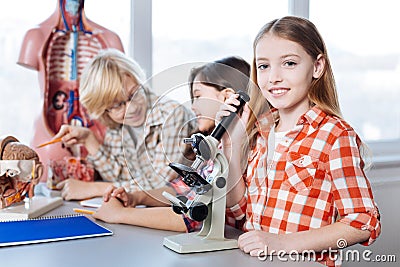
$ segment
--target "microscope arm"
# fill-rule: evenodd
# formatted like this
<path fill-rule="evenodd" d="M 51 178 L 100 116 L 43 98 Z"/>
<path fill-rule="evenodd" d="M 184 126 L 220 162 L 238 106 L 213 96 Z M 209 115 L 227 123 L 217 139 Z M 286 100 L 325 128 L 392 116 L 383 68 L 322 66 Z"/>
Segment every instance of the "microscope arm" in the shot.
<path fill-rule="evenodd" d="M 166 192 L 162 193 L 172 204 L 174 211 L 179 214 L 184 214 L 195 221 L 203 221 L 203 225 L 199 233 L 195 233 L 183 234 L 164 238 L 164 245 L 173 250 L 180 253 L 185 253 L 226 249 L 237 248 L 237 241 L 232 239 L 226 239 L 224 235 L 225 227 L 225 217 L 227 186 L 227 181 L 229 169 L 228 161 L 222 151 L 218 148 L 220 140 L 227 129 L 237 114 L 249 99 L 248 95 L 243 92 L 239 92 L 239 98 L 240 104 L 237 108 L 237 112 L 223 118 L 211 134 L 208 137 L 198 133 L 193 135 L 189 138 L 185 139 L 185 143 L 191 143 L 193 150 L 196 154 L 196 160 L 190 167 L 177 163 L 172 163 L 168 165 L 177 172 L 182 178 L 182 179 L 196 194 L 194 198 L 189 200 L 183 196 L 174 196 Z M 208 162 L 213 161 L 213 172 L 206 177 L 199 175 L 198 170 L 204 162 Z"/>

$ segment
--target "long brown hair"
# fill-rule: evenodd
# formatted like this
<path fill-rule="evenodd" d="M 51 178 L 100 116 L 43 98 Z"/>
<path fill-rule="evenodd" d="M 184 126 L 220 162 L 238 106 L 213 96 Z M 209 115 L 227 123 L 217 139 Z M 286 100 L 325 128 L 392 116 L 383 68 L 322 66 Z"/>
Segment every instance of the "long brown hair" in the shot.
<path fill-rule="evenodd" d="M 253 53 L 255 56 L 255 50 L 257 45 L 262 37 L 269 33 L 284 39 L 292 41 L 302 46 L 305 51 L 315 60 L 320 55 L 325 59 L 325 66 L 321 76 L 316 79 L 314 77 L 308 92 L 308 98 L 312 106 L 316 105 L 327 114 L 342 118 L 339 105 L 335 82 L 326 47 L 324 42 L 320 34 L 314 24 L 308 20 L 303 18 L 292 16 L 288 16 L 273 20 L 263 26 L 256 36 L 253 45 Z M 252 111 L 246 128 L 249 136 L 250 147 L 253 147 L 257 131 L 255 125 L 258 116 L 262 111 L 271 106 L 262 95 L 261 91 L 258 87 L 257 72 L 256 64 L 254 56 L 251 68 L 251 80 L 249 92 L 250 94 L 250 107 Z"/>

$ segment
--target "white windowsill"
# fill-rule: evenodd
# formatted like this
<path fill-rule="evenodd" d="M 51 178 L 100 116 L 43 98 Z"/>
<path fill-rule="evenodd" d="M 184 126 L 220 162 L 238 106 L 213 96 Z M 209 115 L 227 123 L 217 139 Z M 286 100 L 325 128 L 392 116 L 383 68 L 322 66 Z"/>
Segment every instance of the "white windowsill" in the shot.
<path fill-rule="evenodd" d="M 371 142 L 367 144 L 372 153 L 372 165 L 370 170 L 366 171 L 367 176 L 371 182 L 372 186 L 378 186 L 387 185 L 395 183 L 400 183 L 400 140 L 391 140 L 389 141 Z"/>

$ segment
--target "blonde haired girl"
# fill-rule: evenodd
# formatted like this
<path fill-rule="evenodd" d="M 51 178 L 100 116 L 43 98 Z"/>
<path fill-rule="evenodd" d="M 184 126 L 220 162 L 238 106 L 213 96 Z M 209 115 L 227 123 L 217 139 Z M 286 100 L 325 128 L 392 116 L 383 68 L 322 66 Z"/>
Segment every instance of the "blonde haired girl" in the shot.
<path fill-rule="evenodd" d="M 367 245 L 372 243 L 380 233 L 379 212 L 374 201 L 370 184 L 363 171 L 364 163 L 360 151 L 362 142 L 354 130 L 341 116 L 334 80 L 325 44 L 314 24 L 303 18 L 288 16 L 268 22 L 260 31 L 254 41 L 254 56 L 251 79 L 256 85 L 250 92 L 252 111 L 245 107 L 241 120 L 247 127 L 247 132 L 239 127 L 234 127 L 229 140 L 226 135 L 223 141 L 224 153 L 230 157 L 229 181 L 231 190 L 227 196 L 228 214 L 228 223 L 239 226 L 247 232 L 240 236 L 238 241 L 240 249 L 253 256 L 258 256 L 262 253 L 282 251 L 288 253 L 310 251 L 319 252 L 341 248 L 343 243 L 349 245 L 360 243 Z M 235 111 L 233 104 L 238 104 L 236 97 L 230 97 L 216 117 L 226 116 L 229 111 Z M 339 266 L 341 261 L 321 252 L 317 260 L 329 266 Z M 250 137 L 250 153 L 245 155 L 240 152 L 247 133 Z M 239 168 L 242 161 L 246 161 L 246 169 Z M 262 113 L 268 107 L 272 108 L 270 112 Z"/>

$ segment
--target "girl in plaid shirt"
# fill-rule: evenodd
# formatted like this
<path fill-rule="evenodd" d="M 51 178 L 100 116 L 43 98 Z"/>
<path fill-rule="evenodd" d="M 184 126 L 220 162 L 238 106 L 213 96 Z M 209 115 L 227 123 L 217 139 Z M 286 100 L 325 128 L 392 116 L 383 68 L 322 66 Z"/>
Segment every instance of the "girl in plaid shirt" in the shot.
<path fill-rule="evenodd" d="M 162 192 L 166 191 L 172 194 L 187 196 L 190 200 L 194 196 L 194 192 L 178 177 L 167 186 L 158 189 L 128 193 L 122 188 L 110 187 L 104 197 L 105 202 L 97 211 L 93 216 L 106 222 L 117 223 L 122 223 L 147 227 L 166 230 L 183 231 L 191 232 L 201 229 L 202 223 L 191 219 L 185 215 L 179 215 L 174 213 L 169 202 L 162 196 Z M 198 125 L 198 130 L 205 134 L 211 133 L 215 126 L 215 116 L 221 104 L 232 94 L 237 90 L 244 90 L 247 86 L 249 80 L 250 68 L 249 64 L 243 59 L 236 57 L 228 57 L 192 69 L 189 78 L 189 85 L 192 102 L 192 109 L 196 114 Z M 213 169 L 212 162 L 206 162 L 200 170 L 200 175 L 205 177 L 211 173 Z M 134 208 L 138 205 L 145 205 L 150 208 Z"/>
<path fill-rule="evenodd" d="M 340 260 L 323 253 L 329 249 L 343 248 L 343 244 L 352 245 L 358 243 L 369 246 L 380 234 L 379 212 L 374 201 L 370 184 L 364 173 L 364 162 L 362 156 L 362 142 L 354 130 L 342 118 L 340 110 L 332 71 L 324 42 L 314 24 L 303 18 L 289 16 L 274 20 L 265 25 L 257 35 L 254 42 L 254 58 L 252 66 L 251 79 L 254 83 L 250 89 L 251 102 L 244 110 L 241 121 L 230 133 L 230 140 L 226 134 L 223 140 L 223 149 L 230 162 L 228 185 L 227 208 L 228 223 L 242 229 L 246 232 L 239 237 L 238 242 L 240 249 L 252 256 L 256 256 L 273 251 L 283 251 L 287 253 L 311 250 L 320 253 L 318 261 L 329 266 L 340 266 Z M 237 109 L 231 104 L 238 105 L 237 95 L 232 95 L 217 114 L 218 119 Z M 247 153 L 240 154 L 244 145 L 248 147 Z M 261 112 L 267 106 L 271 108 L 269 112 Z"/>

